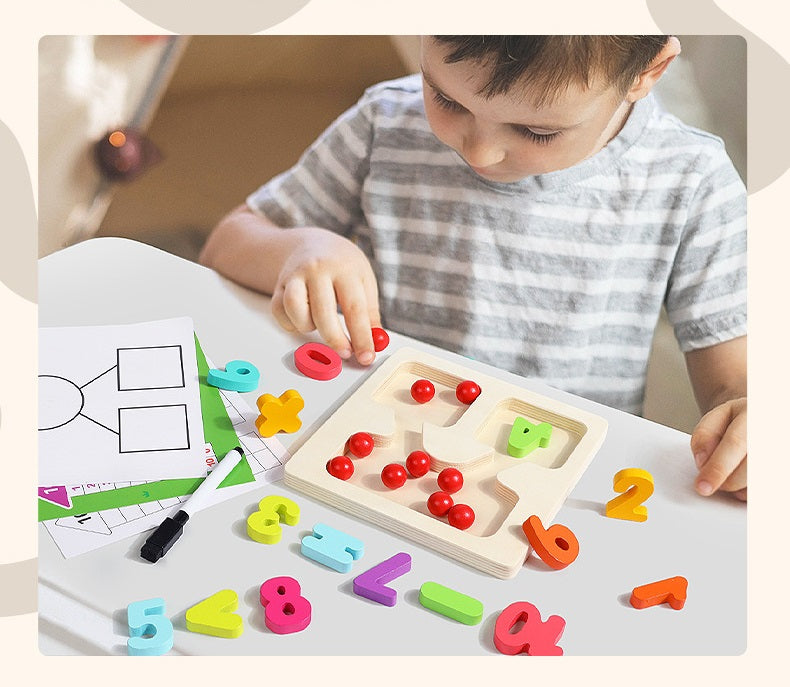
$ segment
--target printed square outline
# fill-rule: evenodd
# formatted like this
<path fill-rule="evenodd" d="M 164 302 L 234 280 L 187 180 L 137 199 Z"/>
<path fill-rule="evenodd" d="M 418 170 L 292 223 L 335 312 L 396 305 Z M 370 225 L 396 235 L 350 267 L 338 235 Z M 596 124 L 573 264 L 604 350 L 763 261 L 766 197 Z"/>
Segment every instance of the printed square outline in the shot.
<path fill-rule="evenodd" d="M 175 344 L 174 345 L 156 346 L 122 347 L 116 349 L 117 377 L 117 385 L 119 391 L 126 391 L 149 390 L 163 389 L 184 388 L 185 386 L 184 364 L 183 353 L 181 345 Z M 163 386 L 133 386 L 125 387 L 121 385 L 121 357 L 123 351 L 131 351 L 154 350 L 157 349 L 177 349 L 178 355 L 178 363 L 180 375 L 180 383 Z"/>
<path fill-rule="evenodd" d="M 189 425 L 186 404 L 166 404 L 162 405 L 140 406 L 118 407 L 118 428 L 119 426 L 118 438 L 119 454 L 155 452 L 161 451 L 182 450 L 187 450 L 190 448 Z M 123 426 L 121 416 L 123 411 L 133 411 L 154 408 L 181 408 L 183 412 L 184 429 L 183 430 L 183 445 L 171 447 L 125 450 L 123 447 Z"/>

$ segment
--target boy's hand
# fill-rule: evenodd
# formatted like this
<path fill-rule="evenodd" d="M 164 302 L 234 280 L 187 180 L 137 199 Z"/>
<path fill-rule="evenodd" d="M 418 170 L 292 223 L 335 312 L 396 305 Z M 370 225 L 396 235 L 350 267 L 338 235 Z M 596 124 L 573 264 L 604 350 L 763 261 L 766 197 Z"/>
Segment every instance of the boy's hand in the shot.
<path fill-rule="evenodd" d="M 314 227 L 286 229 L 295 240 L 295 247 L 283 263 L 272 296 L 272 311 L 279 324 L 288 331 L 298 331 L 304 334 L 317 330 L 326 343 L 346 360 L 354 353 L 358 362 L 364 365 L 372 363 L 375 358 L 371 329 L 380 326 L 377 283 L 371 267 L 364 253 L 350 241 L 329 231 Z M 349 337 L 343 329 L 338 312 L 338 306 L 342 311 Z"/>
<path fill-rule="evenodd" d="M 710 495 L 719 489 L 729 492 L 741 500 L 746 500 L 747 470 L 747 398 L 738 398 L 718 405 L 702 417 L 692 432 L 691 447 L 699 472 L 696 482 L 696 490 L 703 496 Z"/>

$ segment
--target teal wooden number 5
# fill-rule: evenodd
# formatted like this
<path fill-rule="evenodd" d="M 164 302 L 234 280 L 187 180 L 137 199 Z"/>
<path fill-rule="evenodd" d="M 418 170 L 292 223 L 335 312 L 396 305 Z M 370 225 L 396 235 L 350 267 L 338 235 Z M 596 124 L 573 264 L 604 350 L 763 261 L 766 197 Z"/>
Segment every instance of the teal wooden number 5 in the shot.
<path fill-rule="evenodd" d="M 165 609 L 165 602 L 161 597 L 130 603 L 127 608 L 127 617 L 130 637 L 127 642 L 128 654 L 149 656 L 166 654 L 173 647 L 173 627 L 171 621 L 164 615 Z"/>

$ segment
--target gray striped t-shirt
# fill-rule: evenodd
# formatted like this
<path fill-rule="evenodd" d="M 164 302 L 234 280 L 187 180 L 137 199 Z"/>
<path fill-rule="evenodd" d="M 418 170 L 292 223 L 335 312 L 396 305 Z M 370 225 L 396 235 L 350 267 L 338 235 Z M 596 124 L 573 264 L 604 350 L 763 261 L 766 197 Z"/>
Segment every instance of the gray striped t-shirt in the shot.
<path fill-rule="evenodd" d="M 570 168 L 509 183 L 494 183 L 478 177 L 455 152 L 433 136 L 424 114 L 420 76 L 416 75 L 370 87 L 356 105 L 338 118 L 293 167 L 248 196 L 248 206 L 282 226 L 322 226 L 355 240 L 368 256 L 379 281 L 382 326 L 629 412 L 641 412 L 648 356 L 662 303 L 684 352 L 746 334 L 746 192 L 719 138 L 687 126 L 659 108 L 652 95 L 637 102 L 621 132 L 596 155 Z"/>

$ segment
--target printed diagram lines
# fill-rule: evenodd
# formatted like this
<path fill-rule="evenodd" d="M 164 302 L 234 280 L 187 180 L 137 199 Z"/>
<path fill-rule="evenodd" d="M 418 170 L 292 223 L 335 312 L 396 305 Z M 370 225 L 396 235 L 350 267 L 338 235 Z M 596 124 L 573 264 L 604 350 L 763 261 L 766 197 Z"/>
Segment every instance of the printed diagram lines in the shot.
<path fill-rule="evenodd" d="M 57 429 L 66 425 L 80 415 L 85 403 L 85 398 L 81 388 L 66 378 L 56 375 L 38 375 L 39 394 L 48 399 L 55 399 L 51 406 L 47 405 L 40 409 L 38 431 L 45 431 Z"/>
<path fill-rule="evenodd" d="M 120 436 L 120 432 L 109 427 L 105 425 L 90 417 L 84 413 L 80 412 L 78 415 L 115 434 Z"/>
<path fill-rule="evenodd" d="M 186 403 L 136 404 L 125 403 L 121 399 L 133 399 L 141 392 L 162 392 L 185 389 L 184 357 L 181 344 L 156 346 L 120 347 L 115 348 L 115 364 L 81 384 L 58 374 L 39 374 L 40 413 L 39 411 L 39 432 L 62 429 L 80 417 L 116 435 L 118 439 L 118 454 L 190 449 L 188 414 Z M 90 401 L 93 396 L 102 403 Z"/>
<path fill-rule="evenodd" d="M 155 346 L 116 349 L 117 361 L 117 387 L 119 391 L 130 391 L 176 389 L 185 387 L 185 380 L 182 349 L 180 345 Z"/>
<path fill-rule="evenodd" d="M 84 384 L 79 387 L 81 390 L 95 381 L 99 379 L 109 372 L 117 368 L 117 364 L 103 372 Z"/>
<path fill-rule="evenodd" d="M 119 441 L 119 454 L 129 453 L 159 451 L 186 450 L 190 448 L 188 419 L 186 404 L 182 404 L 124 407 L 118 408 Z"/>
<path fill-rule="evenodd" d="M 100 481 L 170 479 L 201 476 L 205 470 L 201 449 L 204 441 L 199 374 L 194 324 L 188 316 L 148 322 L 115 325 L 39 327 L 38 414 L 39 483 L 46 486 L 83 483 L 87 477 Z M 59 495 L 51 492 L 49 501 Z"/>

